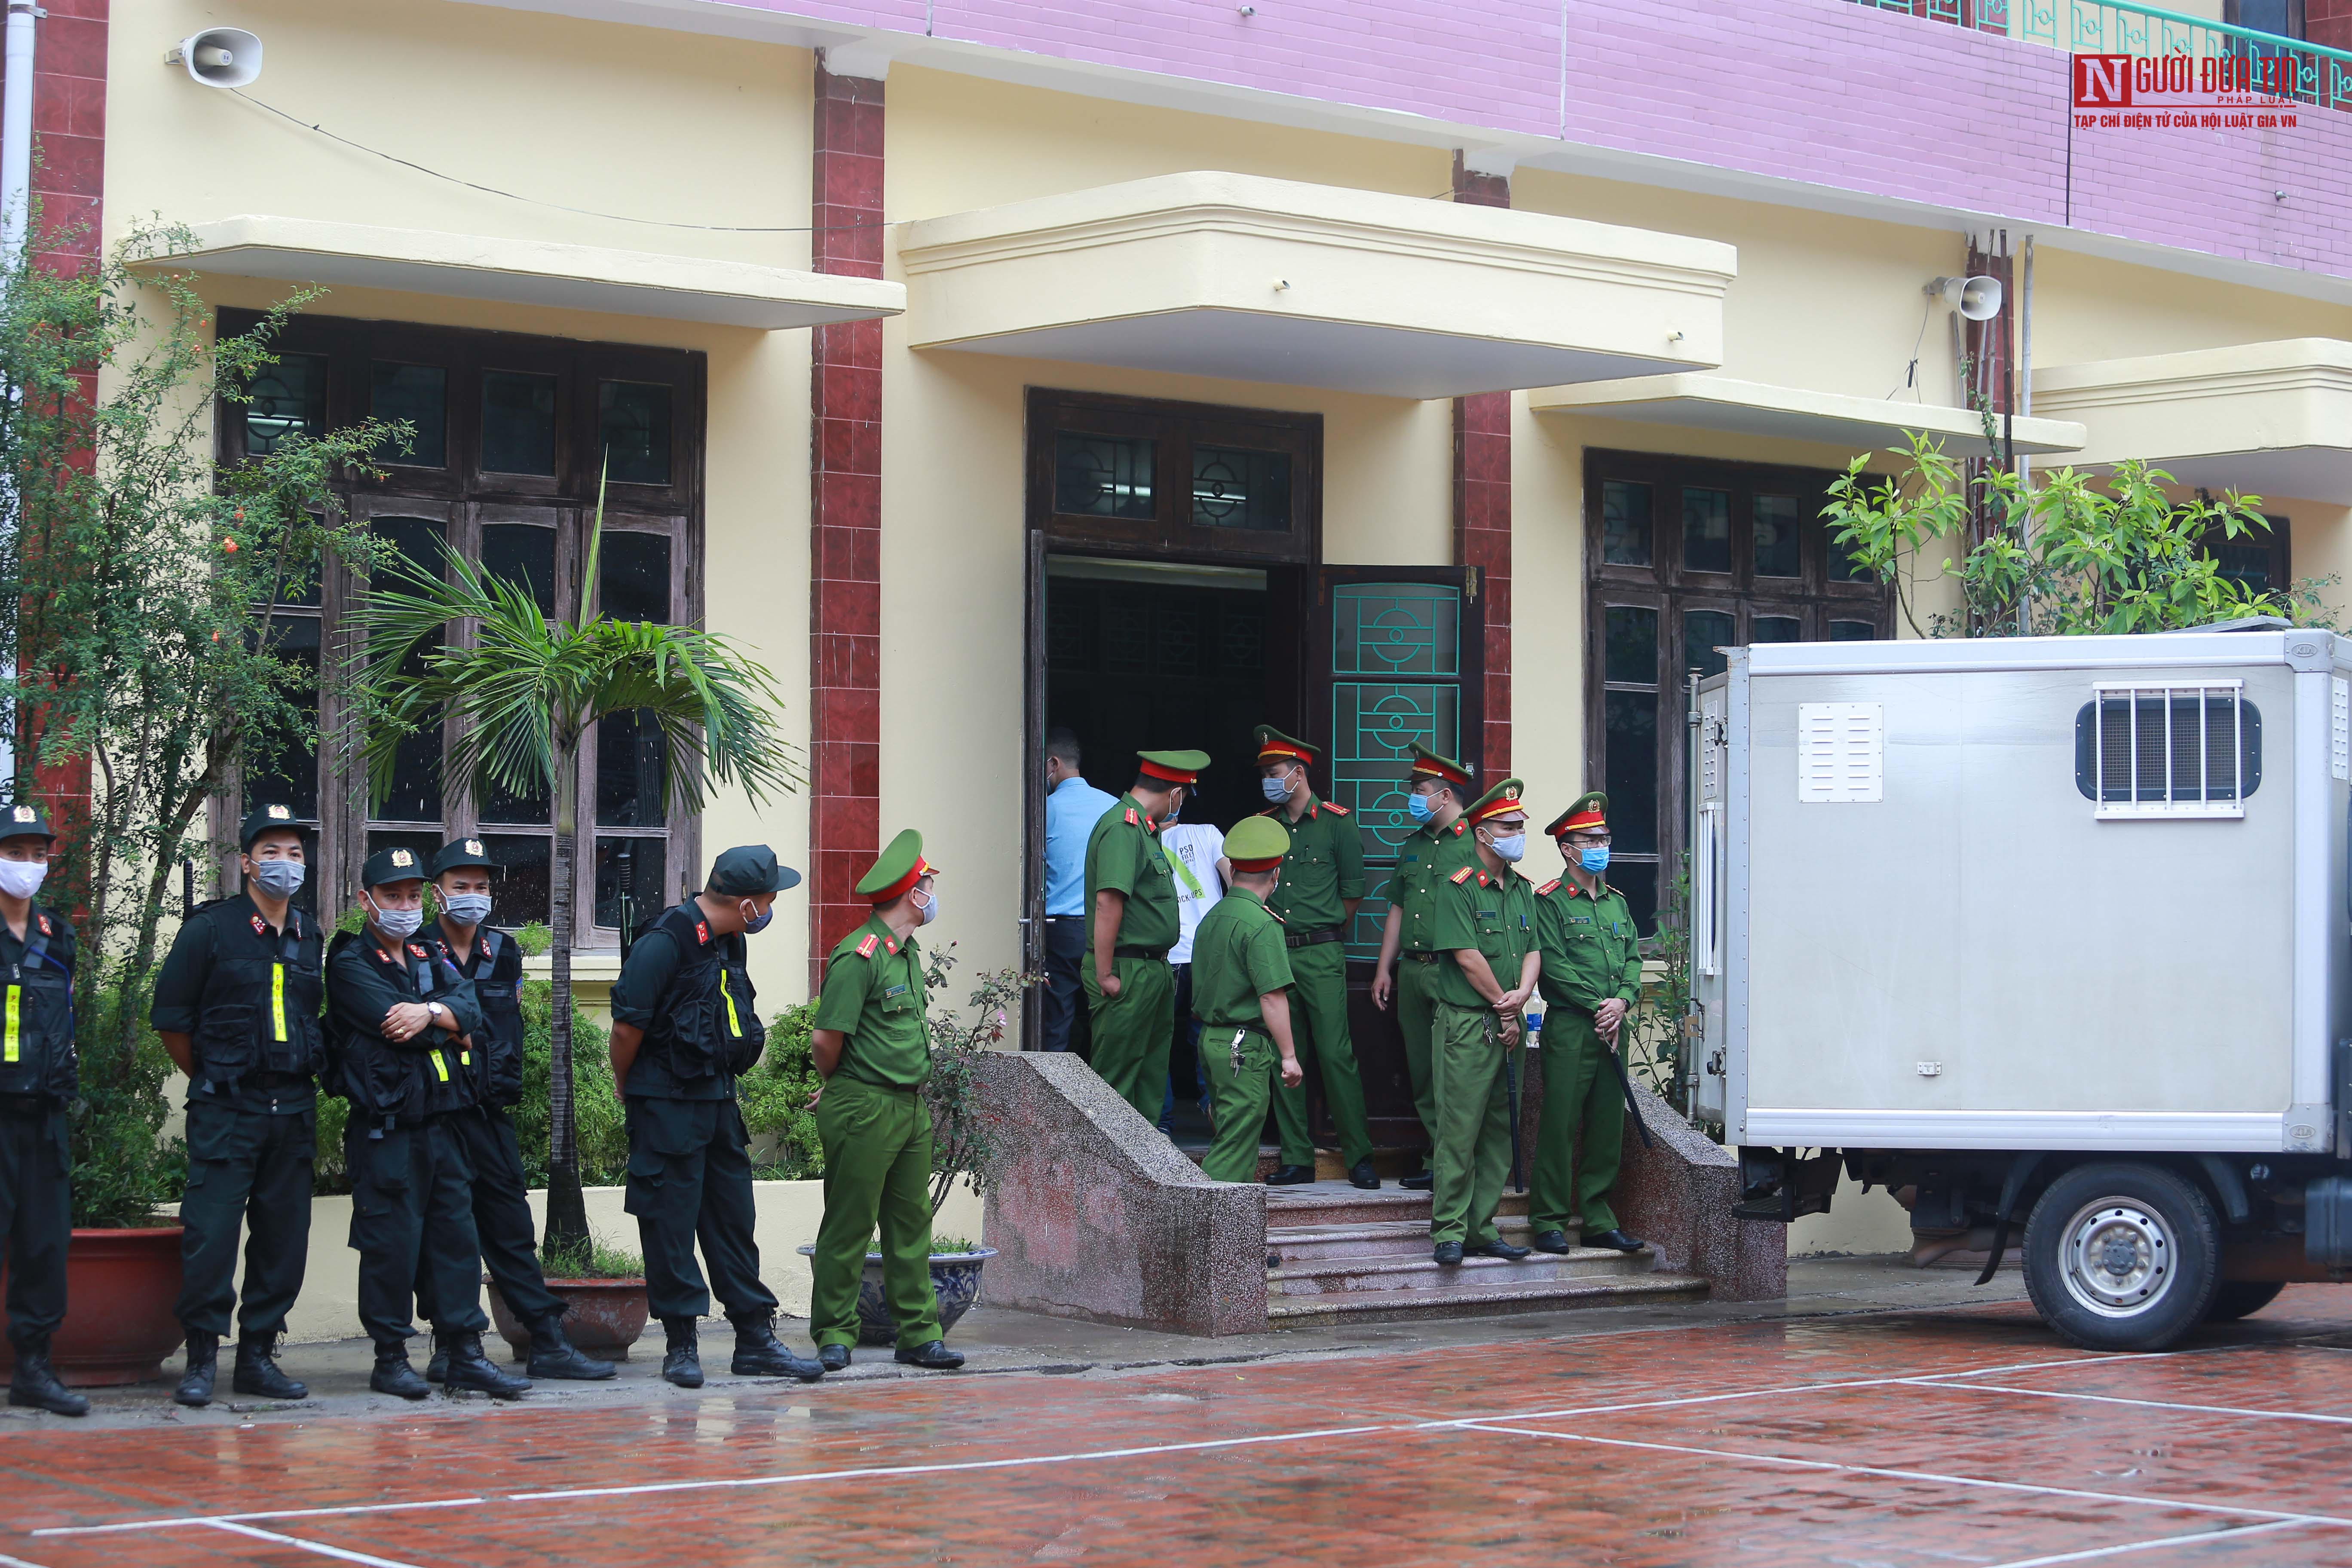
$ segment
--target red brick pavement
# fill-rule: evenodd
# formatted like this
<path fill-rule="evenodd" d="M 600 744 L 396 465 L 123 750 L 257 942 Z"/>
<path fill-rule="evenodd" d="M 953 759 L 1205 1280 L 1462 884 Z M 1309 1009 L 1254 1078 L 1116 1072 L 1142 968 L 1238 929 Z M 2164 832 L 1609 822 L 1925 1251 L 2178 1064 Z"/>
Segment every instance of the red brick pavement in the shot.
<path fill-rule="evenodd" d="M 1680 1328 L 1367 1356 L 1065 1376 L 1023 1374 L 820 1386 L 752 1384 L 600 1411 L 434 1405 L 409 1417 L 0 1436 L 0 1560 L 52 1568 L 194 1563 L 440 1565 L 962 1562 L 1283 1563 L 1842 1563 L 1900 1568 L 2117 1561 L 2139 1568 L 2352 1562 L 2352 1294 L 2305 1286 L 2256 1318 L 2160 1357 L 2098 1358 L 2066 1350 L 2018 1308 Z"/>

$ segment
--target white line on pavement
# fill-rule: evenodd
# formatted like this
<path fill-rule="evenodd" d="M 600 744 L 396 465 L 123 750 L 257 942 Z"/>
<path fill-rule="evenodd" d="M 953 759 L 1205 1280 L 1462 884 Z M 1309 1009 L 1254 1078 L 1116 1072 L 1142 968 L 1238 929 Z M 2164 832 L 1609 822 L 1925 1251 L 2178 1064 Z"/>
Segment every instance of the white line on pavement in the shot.
<path fill-rule="evenodd" d="M 205 1521 L 212 1528 L 362 1565 L 366 1568 L 415 1568 L 413 1564 L 260 1529 L 229 1520 Z"/>
<path fill-rule="evenodd" d="M 2057 1565 L 2095 1561 L 2140 1552 L 2175 1546 L 2194 1547 L 2210 1542 L 2227 1541 L 2278 1531 L 2310 1527 L 2311 1521 L 2300 1520 L 2281 1520 L 2254 1525 L 2223 1527 L 2220 1529 L 2008 1562 L 1992 1568 L 2053 1568 Z"/>
<path fill-rule="evenodd" d="M 26 1560 L 4 1553 L 0 1553 L 0 1568 L 43 1568 L 43 1565 L 33 1563 Z"/>
<path fill-rule="evenodd" d="M 362 1504 L 198 1516 L 177 1516 L 91 1526 L 41 1528 L 30 1532 L 36 1536 L 68 1536 L 258 1521 L 277 1521 L 474 1506 L 487 1501 L 480 1496 L 433 1500 Z"/>
<path fill-rule="evenodd" d="M 2255 1417 L 2352 1426 L 2352 1416 L 2155 1400 L 2065 1391 L 2028 1388 L 1999 1384 L 1968 1384 L 1925 1380 L 1931 1386 L 2063 1400 L 2089 1402 L 2242 1417 Z"/>

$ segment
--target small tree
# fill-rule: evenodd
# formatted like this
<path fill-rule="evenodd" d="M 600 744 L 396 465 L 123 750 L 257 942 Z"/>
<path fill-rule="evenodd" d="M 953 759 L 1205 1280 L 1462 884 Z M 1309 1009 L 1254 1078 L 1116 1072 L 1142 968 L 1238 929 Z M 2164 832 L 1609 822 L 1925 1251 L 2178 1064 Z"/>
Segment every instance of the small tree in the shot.
<path fill-rule="evenodd" d="M 588 1245 L 573 1096 L 571 966 L 577 846 L 576 792 L 581 742 L 603 718 L 633 712 L 656 724 L 667 744 L 663 807 L 701 808 L 708 779 L 740 784 L 756 805 L 801 783 L 796 758 L 771 716 L 783 701 L 770 675 L 729 639 L 697 627 L 618 621 L 590 612 L 604 514 L 602 480 L 576 620 L 547 620 L 529 591 L 444 548 L 447 581 L 395 560 L 362 594 L 353 619 L 362 639 L 352 654 L 355 689 L 369 712 L 365 751 L 375 789 L 387 787 L 399 742 L 447 712 L 458 720 L 458 734 L 442 761 L 448 786 L 552 795 L 550 1203 L 542 1245 L 555 1250 Z M 473 630 L 464 647 L 446 640 L 459 625 Z"/>
<path fill-rule="evenodd" d="M 979 1074 L 981 1060 L 1001 1043 L 1008 1028 L 1010 1011 L 1038 977 L 1006 969 L 982 974 L 969 998 L 970 1020 L 943 1009 L 929 1014 L 930 1071 L 921 1091 L 931 1117 L 933 1140 L 930 1208 L 935 1218 L 959 1177 L 967 1180 L 976 1194 L 985 1194 L 998 1152 L 995 1126 L 983 1109 Z M 929 952 L 924 980 L 928 990 L 944 990 L 956 960 L 951 942 Z"/>
<path fill-rule="evenodd" d="M 2256 594 L 2224 574 L 2209 544 L 2267 534 L 2258 496 L 2174 500 L 2164 491 L 2173 476 L 2136 460 L 2120 463 L 2103 489 L 2069 468 L 2029 489 L 2010 470 L 1989 468 L 1971 499 L 1961 465 L 1924 435 L 1911 434 L 1907 470 L 1873 484 L 1864 471 L 1870 456 L 1858 457 L 1831 487 L 1823 515 L 1833 542 L 1893 591 L 1905 621 L 1916 636 L 2007 636 L 2024 628 L 2039 635 L 2114 634 L 2181 629 L 2242 616 L 2271 614 L 2305 621 L 2326 618 L 2318 593 L 2329 579 L 2306 579 L 2283 590 Z M 1957 563 L 1947 558 L 1932 574 L 1921 570 L 1929 548 L 1960 534 L 1973 500 L 1990 520 L 1983 538 Z M 1920 616 L 1917 597 L 1923 579 L 1953 578 L 1962 591 L 1961 611 Z"/>

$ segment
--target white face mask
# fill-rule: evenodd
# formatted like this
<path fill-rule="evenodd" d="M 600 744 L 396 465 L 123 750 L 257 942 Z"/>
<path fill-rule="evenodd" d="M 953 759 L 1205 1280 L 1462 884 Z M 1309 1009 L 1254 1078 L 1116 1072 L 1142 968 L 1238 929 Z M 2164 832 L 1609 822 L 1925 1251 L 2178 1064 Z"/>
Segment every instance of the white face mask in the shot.
<path fill-rule="evenodd" d="M 12 897 L 30 900 L 43 885 L 48 867 L 46 861 L 0 860 L 0 889 Z"/>
<path fill-rule="evenodd" d="M 374 922 L 382 932 L 397 940 L 404 940 L 415 933 L 422 924 L 422 909 L 387 910 L 378 906 L 371 896 L 367 901 Z"/>
<path fill-rule="evenodd" d="M 1497 858 L 1507 862 L 1516 862 L 1522 858 L 1526 845 L 1526 835 L 1522 832 L 1506 837 L 1498 835 L 1489 839 L 1489 847 Z"/>
<path fill-rule="evenodd" d="M 442 906 L 449 917 L 460 925 L 478 926 L 489 916 L 493 901 L 489 895 L 475 893 L 441 895 Z"/>
<path fill-rule="evenodd" d="M 939 910 L 939 895 L 934 889 L 923 895 L 925 901 L 917 907 L 920 917 L 919 924 L 927 926 L 934 921 Z"/>

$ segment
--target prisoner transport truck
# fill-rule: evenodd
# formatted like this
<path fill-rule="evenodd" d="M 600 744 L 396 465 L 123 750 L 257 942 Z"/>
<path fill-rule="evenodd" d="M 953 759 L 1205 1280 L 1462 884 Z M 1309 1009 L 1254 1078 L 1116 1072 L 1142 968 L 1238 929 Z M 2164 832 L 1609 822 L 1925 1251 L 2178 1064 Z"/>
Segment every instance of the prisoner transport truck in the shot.
<path fill-rule="evenodd" d="M 1956 1236 L 1990 1255 L 1979 1280 L 2017 1247 L 2033 1305 L 2060 1336 L 2089 1349 L 2148 1350 L 2170 1344 L 2199 1323 L 2255 1312 L 2290 1281 L 2343 1279 L 2352 1262 L 2352 640 L 2267 619 L 2191 632 L 2115 637 L 1769 645 L 1729 650 L 1727 670 L 1700 683 L 1692 747 L 1691 900 L 1696 1103 L 1740 1151 L 1742 1218 L 1770 1224 L 1827 1209 L 1841 1172 L 1908 1201 L 1914 1231 Z"/>

